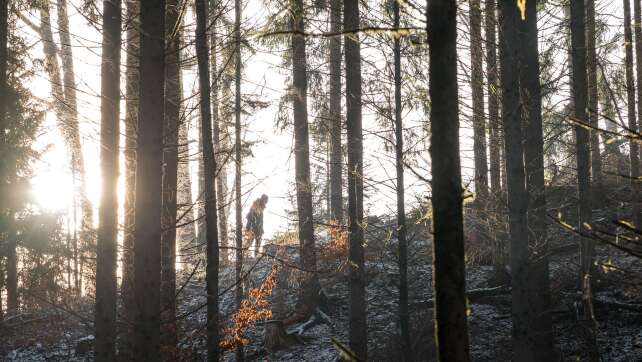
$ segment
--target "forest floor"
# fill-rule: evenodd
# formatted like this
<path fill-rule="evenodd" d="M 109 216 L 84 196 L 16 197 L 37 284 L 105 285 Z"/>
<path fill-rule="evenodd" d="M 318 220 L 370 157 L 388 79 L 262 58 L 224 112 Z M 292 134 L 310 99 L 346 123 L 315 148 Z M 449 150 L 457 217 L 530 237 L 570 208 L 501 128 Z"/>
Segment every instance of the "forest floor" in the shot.
<path fill-rule="evenodd" d="M 57 306 L 19 315 L 0 323 L 0 361 L 45 361 L 92 360 L 91 303 L 87 302 L 72 306 Z M 603 361 L 642 361 L 642 260 L 598 246 L 599 260 L 612 266 L 601 277 L 595 292 L 598 329 L 597 342 Z M 264 327 L 260 321 L 244 332 L 247 343 L 244 348 L 247 360 L 274 361 L 335 361 L 339 353 L 330 338 L 348 345 L 348 281 L 340 257 L 323 257 L 319 265 L 321 286 L 328 298 L 327 316 L 330 322 L 317 323 L 302 333 L 303 343 L 280 351 L 270 352 L 263 347 Z M 369 355 L 370 361 L 400 361 L 400 357 L 397 316 L 397 284 L 396 241 L 382 233 L 374 233 L 367 249 L 367 288 Z M 584 360 L 583 328 L 579 320 L 578 268 L 577 251 L 552 255 L 550 262 L 553 319 L 556 347 L 562 361 Z M 469 329 L 471 354 L 474 361 L 509 361 L 511 353 L 511 293 L 504 291 L 470 301 Z M 430 242 L 416 241 L 409 245 L 409 276 L 411 333 L 413 354 L 418 361 L 435 361 L 432 310 L 426 303 L 432 299 L 432 270 Z M 178 315 L 181 316 L 179 354 L 181 360 L 203 360 L 205 352 L 205 311 L 204 276 L 198 272 L 188 279 L 189 271 L 182 271 L 178 285 L 184 285 L 178 303 Z M 287 265 L 296 265 L 297 252 L 295 247 L 269 244 L 263 257 L 246 257 L 244 270 L 249 275 L 247 288 L 259 287 L 276 263 L 280 266 L 277 284 L 269 301 L 269 306 L 277 302 L 274 296 L 279 295 L 280 308 L 292 312 L 296 305 L 298 270 Z M 234 286 L 234 266 L 224 266 L 221 273 L 221 290 L 233 288 L 221 296 L 221 318 L 228 322 L 235 309 Z M 492 267 L 472 261 L 467 267 L 467 290 L 486 289 Z M 573 237 L 563 230 L 551 226 L 551 238 L 562 244 L 573 244 Z M 224 361 L 235 361 L 234 351 L 226 351 Z M 414 234 L 415 240 L 423 240 L 424 231 Z M 288 330 L 293 333 L 299 325 L 295 324 Z"/>

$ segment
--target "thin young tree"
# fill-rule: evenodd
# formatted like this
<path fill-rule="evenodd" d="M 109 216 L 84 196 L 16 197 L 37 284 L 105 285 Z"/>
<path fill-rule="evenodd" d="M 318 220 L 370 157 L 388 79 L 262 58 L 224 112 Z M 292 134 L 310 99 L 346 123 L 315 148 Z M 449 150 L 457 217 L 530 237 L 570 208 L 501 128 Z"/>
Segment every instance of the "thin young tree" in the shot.
<path fill-rule="evenodd" d="M 234 108 L 235 120 L 234 124 L 235 132 L 235 226 L 235 255 L 236 307 L 240 308 L 243 295 L 242 273 L 243 259 L 243 249 L 242 198 L 242 153 L 241 120 L 241 69 L 242 65 L 241 54 L 241 30 L 240 32 L 242 6 L 241 0 L 235 0 L 235 11 L 234 32 L 235 54 L 234 52 L 235 70 L 234 76 L 235 88 Z M 237 361 L 245 361 L 243 346 L 239 345 L 236 349 L 236 357 Z"/>
<path fill-rule="evenodd" d="M 161 262 L 161 342 L 164 360 L 176 360 L 176 346 L 178 342 L 176 320 L 176 262 L 177 208 L 178 166 L 179 159 L 178 150 L 178 135 L 181 111 L 181 85 L 180 62 L 181 20 L 182 2 L 178 0 L 166 0 L 166 37 L 167 47 L 165 61 L 165 106 L 163 137 L 162 209 Z"/>
<path fill-rule="evenodd" d="M 591 166 L 591 176 L 593 188 L 593 199 L 595 205 L 602 205 L 604 201 L 604 197 L 602 177 L 602 164 L 600 147 L 599 126 L 598 90 L 597 69 L 597 50 L 596 43 L 597 39 L 596 28 L 596 23 L 595 0 L 586 0 L 586 28 L 588 80 L 588 118 L 592 129 L 590 132 Z M 638 47 L 637 43 L 639 27 L 636 27 L 636 51 Z M 642 76 L 642 67 L 639 66 L 638 77 Z M 639 0 L 634 3 L 639 5 Z M 591 245 L 591 250 L 595 247 Z"/>
<path fill-rule="evenodd" d="M 395 117 L 394 121 L 395 137 L 396 194 L 397 198 L 397 236 L 399 248 L 399 272 L 400 276 L 399 285 L 399 316 L 401 331 L 402 350 L 404 354 L 404 360 L 409 361 L 412 359 L 410 339 L 408 301 L 408 289 L 407 268 L 408 260 L 407 249 L 405 203 L 404 164 L 404 152 L 401 81 L 402 77 L 401 68 L 401 43 L 399 37 L 395 37 L 393 46 L 394 60 L 394 83 Z M 394 28 L 399 30 L 400 24 L 400 10 L 399 1 L 393 0 L 393 14 Z"/>
<path fill-rule="evenodd" d="M 434 237 L 433 248 L 433 275 L 435 299 L 435 322 L 437 353 L 439 361 L 469 361 L 469 349 L 466 306 L 463 217 L 463 193 L 460 164 L 457 74 L 456 27 L 457 6 L 455 0 L 430 0 L 428 4 L 427 14 L 429 57 L 429 95 L 432 106 L 430 110 L 431 130 L 431 141 L 430 153 L 432 161 L 432 200 Z"/>
<path fill-rule="evenodd" d="M 223 248 L 221 251 L 221 259 L 225 264 L 228 259 L 228 230 L 227 199 L 226 197 L 228 192 L 227 169 L 226 163 L 229 151 L 223 144 L 223 139 L 227 139 L 227 125 L 221 121 L 219 114 L 219 92 L 220 76 L 218 66 L 218 60 L 219 42 L 217 33 L 221 14 L 220 6 L 218 0 L 210 0 L 209 4 L 210 24 L 210 45 L 211 61 L 210 59 L 211 79 L 212 131 L 215 160 L 217 166 L 216 173 L 216 179 L 217 195 L 219 243 Z"/>
<path fill-rule="evenodd" d="M 486 146 L 486 128 L 484 110 L 483 71 L 483 56 L 481 26 L 482 21 L 481 6 L 480 0 L 470 0 L 469 3 L 471 66 L 472 112 L 473 134 L 473 143 L 475 174 L 475 189 L 477 206 L 481 209 L 484 209 L 488 198 L 488 163 Z"/>
<path fill-rule="evenodd" d="M 489 207 L 495 217 L 498 224 L 503 222 L 500 212 L 503 204 L 503 194 L 502 175 L 501 146 L 502 142 L 499 115 L 499 85 L 497 55 L 497 37 L 496 0 L 486 0 L 485 7 L 486 61 L 488 118 L 490 179 L 490 190 Z M 490 231 L 493 244 L 492 248 L 493 256 L 493 282 L 499 284 L 505 284 L 509 278 L 506 272 L 505 247 L 503 232 Z"/>
<path fill-rule="evenodd" d="M 219 255 L 216 195 L 215 184 L 215 174 L 216 166 L 212 138 L 210 94 L 211 94 L 209 69 L 210 65 L 207 32 L 207 23 L 208 13 L 206 0 L 196 0 L 195 10 L 197 19 L 196 26 L 196 44 L 200 98 L 201 132 L 203 152 L 205 187 L 204 194 L 206 225 L 206 251 L 207 255 L 206 278 L 207 304 L 207 343 L 208 361 L 214 362 L 219 360 L 219 339 L 218 330 L 219 326 L 218 277 Z"/>
<path fill-rule="evenodd" d="M 133 331 L 132 324 L 135 318 L 134 279 L 134 247 L 136 164 L 136 138 L 138 118 L 139 74 L 138 70 L 139 64 L 139 0 L 126 0 L 126 18 L 127 26 L 126 34 L 125 113 L 125 142 L 123 155 L 125 160 L 124 164 L 125 192 L 123 211 L 123 237 L 121 299 L 122 310 L 121 315 L 123 320 L 120 326 L 119 360 L 126 361 L 133 359 Z"/>
<path fill-rule="evenodd" d="M 134 264 L 134 286 L 136 310 L 134 348 L 134 360 L 160 360 L 160 265 L 162 170 L 162 155 L 164 108 L 165 42 L 165 2 L 161 0 L 155 1 L 140 2 L 140 89 L 137 140 Z"/>
<path fill-rule="evenodd" d="M 121 35 L 121 0 L 105 0 L 103 4 L 103 27 L 101 77 L 101 156 L 102 184 L 97 245 L 96 274 L 95 330 L 95 357 L 97 361 L 114 361 L 116 357 L 116 343 L 117 269 L 118 205 L 118 194 L 120 119 L 120 57 Z"/>
<path fill-rule="evenodd" d="M 591 168 L 590 151 L 590 134 L 585 126 L 588 122 L 587 108 L 588 104 L 588 96 L 586 46 L 586 17 L 584 1 L 571 1 L 571 8 L 572 68 L 572 77 L 573 83 L 572 94 L 574 102 L 574 117 L 577 124 L 575 128 L 577 174 L 579 208 L 578 229 L 585 234 L 589 232 L 592 214 L 590 172 Z M 593 312 L 590 273 L 591 265 L 584 262 L 590 261 L 590 257 L 585 256 L 590 242 L 587 237 L 580 237 L 581 266 L 580 285 L 583 297 L 583 319 L 587 330 L 586 337 L 590 361 L 599 361 L 599 354 L 596 349 L 595 338 L 595 329 Z M 635 119 L 635 100 L 632 67 L 632 61 L 630 17 L 630 6 L 628 0 L 624 0 L 625 39 L 626 59 L 627 92 L 629 96 L 629 121 L 631 126 L 636 126 Z M 639 161 L 637 157 L 637 144 L 634 149 L 632 141 L 631 156 L 631 167 L 633 176 L 633 168 L 639 169 Z M 634 205 L 638 205 L 635 198 Z"/>
<path fill-rule="evenodd" d="M 341 225 L 343 222 L 343 205 L 342 180 L 343 170 L 341 137 L 342 133 L 342 123 L 341 112 L 342 108 L 341 97 L 341 36 L 334 36 L 329 39 L 329 71 L 330 75 L 329 104 L 330 130 L 330 201 L 331 219 Z M 337 35 L 342 29 L 341 10 L 341 0 L 330 0 L 330 32 Z"/>
<path fill-rule="evenodd" d="M 625 58 L 625 68 L 628 120 L 628 127 L 634 131 L 638 131 L 638 125 L 636 121 L 635 98 L 635 76 L 633 72 L 633 49 L 632 51 L 633 42 L 631 26 L 631 17 L 630 4 L 629 0 L 623 0 L 624 18 L 624 36 Z M 631 187 L 632 221 L 637 228 L 642 224 L 642 215 L 640 209 L 640 194 L 638 178 L 640 174 L 639 153 L 639 145 L 634 139 L 629 142 L 630 179 Z"/>
<path fill-rule="evenodd" d="M 353 352 L 362 360 L 367 360 L 367 331 L 366 308 L 366 277 L 364 267 L 364 251 L 363 242 L 364 238 L 363 221 L 363 141 L 362 118 L 362 86 L 360 44 L 358 33 L 360 26 L 359 0 L 344 0 L 344 30 L 352 33 L 344 37 L 346 80 L 346 112 L 348 159 L 348 219 L 349 243 L 348 258 L 350 267 L 349 272 L 350 295 L 349 314 L 349 345 Z"/>
<path fill-rule="evenodd" d="M 636 89 L 638 98 L 637 108 L 638 114 L 637 124 L 631 129 L 636 132 L 640 132 L 640 123 L 642 123 L 642 118 L 640 118 L 642 114 L 642 87 L 639 86 L 642 81 L 642 12 L 640 0 L 633 0 L 633 21 L 635 33 L 635 68 L 638 85 Z M 633 199 L 637 206 L 633 208 L 633 221 L 638 228 L 642 228 L 642 213 L 640 210 L 639 194 L 637 198 Z M 638 160 L 640 157 L 640 145 L 637 146 L 638 152 Z M 636 180 L 637 187 L 639 193 L 640 182 Z"/>

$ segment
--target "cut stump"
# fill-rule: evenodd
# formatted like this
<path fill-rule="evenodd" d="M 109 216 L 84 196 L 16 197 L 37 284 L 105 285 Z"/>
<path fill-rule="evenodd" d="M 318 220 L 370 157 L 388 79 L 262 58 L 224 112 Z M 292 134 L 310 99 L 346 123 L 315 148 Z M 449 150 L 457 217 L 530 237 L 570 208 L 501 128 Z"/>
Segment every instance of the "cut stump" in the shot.
<path fill-rule="evenodd" d="M 265 322 L 264 339 L 263 344 L 265 348 L 271 351 L 274 351 L 291 347 L 295 345 L 303 343 L 303 341 L 296 335 L 287 333 L 282 320 L 269 320 Z"/>

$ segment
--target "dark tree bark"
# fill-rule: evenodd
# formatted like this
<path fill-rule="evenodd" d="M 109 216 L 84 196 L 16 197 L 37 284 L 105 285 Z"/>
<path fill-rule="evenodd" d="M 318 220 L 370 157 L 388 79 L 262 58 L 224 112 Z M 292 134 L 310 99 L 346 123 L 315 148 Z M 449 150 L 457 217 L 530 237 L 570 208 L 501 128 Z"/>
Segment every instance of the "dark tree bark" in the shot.
<path fill-rule="evenodd" d="M 394 77 L 395 99 L 395 146 L 397 211 L 397 236 L 399 247 L 399 272 L 400 276 L 399 285 L 399 318 L 400 320 L 402 349 L 405 361 L 411 361 L 412 357 L 410 339 L 408 301 L 407 258 L 406 224 L 405 203 L 404 166 L 403 162 L 404 154 L 402 107 L 401 80 L 401 51 L 400 38 L 395 36 L 393 45 L 394 59 Z M 394 27 L 397 30 L 400 26 L 400 16 L 399 1 L 393 1 Z"/>
<path fill-rule="evenodd" d="M 240 308 L 243 295 L 242 271 L 243 261 L 243 249 L 242 198 L 241 182 L 242 174 L 242 159 L 241 118 L 241 40 L 240 25 L 242 8 L 241 5 L 241 0 L 235 0 L 235 21 L 234 25 L 235 59 L 235 72 L 234 76 L 235 86 L 235 100 L 234 104 L 235 124 L 235 249 L 235 256 L 236 304 L 237 308 Z M 236 360 L 240 362 L 245 361 L 243 346 L 241 345 L 236 348 Z"/>
<path fill-rule="evenodd" d="M 336 221 L 340 226 L 343 222 L 343 201 L 342 186 L 343 168 L 341 138 L 342 130 L 341 111 L 342 107 L 341 100 L 341 37 L 336 36 L 329 39 L 329 46 L 330 50 L 329 59 L 330 87 L 329 103 L 330 113 L 330 189 L 331 219 Z M 333 33 L 338 33 L 342 30 L 341 7 L 341 0 L 331 0 L 330 5 L 330 31 Z"/>
<path fill-rule="evenodd" d="M 469 361 L 469 351 L 466 304 L 463 218 L 463 206 L 459 146 L 459 134 L 456 35 L 456 14 L 457 8 L 455 0 L 430 0 L 428 4 L 427 24 L 428 22 L 429 69 L 429 97 L 432 105 L 430 115 L 432 131 L 430 153 L 432 161 L 432 197 L 434 242 L 433 243 L 433 273 L 435 300 L 435 321 L 437 353 L 439 361 Z"/>
<path fill-rule="evenodd" d="M 208 361 L 214 362 L 219 360 L 219 339 L 218 330 L 219 326 L 218 277 L 218 269 L 219 263 L 217 213 L 215 182 L 215 174 L 216 166 L 212 138 L 210 94 L 211 94 L 209 69 L 210 65 L 207 34 L 207 9 L 206 0 L 196 0 L 196 14 L 197 18 L 196 31 L 196 45 L 198 64 L 198 71 L 200 95 L 201 129 L 203 152 L 205 187 L 204 194 L 206 225 L 206 245 L 207 255 L 206 278 L 207 300 L 207 333 Z"/>
<path fill-rule="evenodd" d="M 125 144 L 124 148 L 125 168 L 124 172 L 125 180 L 124 220 L 121 295 L 122 313 L 121 334 L 119 350 L 119 361 L 130 361 L 133 357 L 133 331 L 132 324 L 135 318 L 135 303 L 133 286 L 134 282 L 134 247 L 135 207 L 136 163 L 136 139 L 138 118 L 139 74 L 138 70 L 139 64 L 139 0 L 126 0 L 126 18 L 129 23 L 126 35 L 126 72 L 125 77 L 126 81 L 125 124 Z"/>
<path fill-rule="evenodd" d="M 638 99 L 637 108 L 638 123 L 632 129 L 639 132 L 642 121 L 642 87 L 639 86 L 642 81 L 642 12 L 641 5 L 639 0 L 634 0 L 634 22 L 635 38 L 636 72 L 638 86 L 636 90 Z M 642 227 L 642 215 L 640 211 L 639 200 L 639 194 L 637 198 L 633 199 L 637 205 L 634 209 L 634 220 L 635 224 L 638 228 Z M 634 181 L 638 184 L 636 187 L 639 193 L 639 181 Z M 638 159 L 639 157 L 639 145 L 637 146 L 638 152 Z M 638 176 L 639 174 L 639 167 L 638 169 Z"/>
<path fill-rule="evenodd" d="M 526 176 L 526 187 L 529 198 L 527 215 L 528 215 L 530 258 L 530 280 L 528 284 L 531 288 L 530 302 L 531 306 L 530 316 L 532 317 L 531 330 L 533 345 L 533 358 L 537 361 L 554 360 L 550 291 L 548 245 L 544 169 L 544 145 L 542 123 L 542 112 L 538 44 L 537 15 L 537 4 L 533 0 L 526 4 L 526 20 L 520 21 L 521 29 L 520 34 L 522 38 L 520 42 L 523 61 L 520 68 L 520 81 L 522 88 L 522 103 L 525 129 L 524 157 Z"/>
<path fill-rule="evenodd" d="M 507 198 L 509 217 L 511 283 L 512 285 L 512 319 L 513 361 L 533 361 L 533 345 L 530 333 L 529 266 L 528 230 L 527 210 L 529 197 L 526 188 L 526 181 L 524 161 L 524 151 L 522 127 L 522 111 L 520 101 L 520 86 L 519 71 L 523 60 L 520 51 L 520 41 L 519 31 L 521 21 L 519 10 L 515 2 L 510 0 L 500 0 L 500 33 L 502 37 L 500 48 L 500 56 L 502 108 L 502 114 L 505 148 L 505 155 L 507 182 Z"/>
<path fill-rule="evenodd" d="M 484 116 L 483 67 L 481 25 L 482 17 L 480 0 L 469 0 L 470 35 L 471 61 L 472 114 L 473 132 L 473 143 L 475 174 L 475 189 L 477 206 L 484 209 L 488 198 L 488 163 L 486 145 L 486 126 Z"/>
<path fill-rule="evenodd" d="M 348 258 L 350 266 L 349 273 L 350 294 L 349 321 L 349 345 L 353 352 L 362 360 L 367 360 L 367 331 L 366 308 L 366 277 L 364 269 L 363 224 L 363 158 L 361 66 L 359 37 L 356 33 L 344 37 L 346 73 L 346 112 L 348 155 L 348 205 L 349 245 Z M 344 0 L 344 26 L 346 31 L 354 31 L 360 29 L 360 16 L 358 0 Z"/>
<path fill-rule="evenodd" d="M 102 188 L 99 212 L 99 223 L 97 245 L 95 321 L 95 357 L 97 361 L 114 361 L 116 357 L 116 343 L 117 265 L 118 210 L 118 193 L 120 120 L 119 116 L 120 106 L 120 57 L 121 35 L 121 0 L 105 0 L 103 4 L 103 27 L 101 77 L 101 149 Z"/>
<path fill-rule="evenodd" d="M 181 0 L 166 0 L 166 36 L 167 48 L 165 60 L 165 108 L 163 136 L 163 148 L 162 202 L 161 269 L 161 316 L 162 320 L 161 331 L 162 356 L 164 360 L 175 360 L 178 339 L 176 321 L 176 302 L 175 298 L 176 288 L 176 245 L 178 166 L 178 130 L 180 122 L 181 101 L 182 97 L 181 90 L 180 58 L 181 39 L 180 24 Z"/>
<path fill-rule="evenodd" d="M 316 272 L 316 254 L 312 206 L 312 187 L 310 176 L 309 143 L 307 103 L 307 91 L 306 58 L 304 30 L 303 0 L 293 0 L 291 26 L 293 33 L 292 37 L 293 87 L 294 94 L 293 103 L 295 171 L 296 185 L 299 243 L 301 256 L 300 261 L 301 269 L 306 270 L 303 280 L 300 299 L 305 314 L 309 314 L 316 306 L 316 301 L 319 288 L 318 279 Z"/>
<path fill-rule="evenodd" d="M 164 106 L 165 42 L 165 1 L 141 1 L 140 16 L 140 89 L 137 143 L 135 243 L 134 248 L 135 270 L 134 269 L 136 311 L 134 353 L 134 360 L 159 360 L 160 330 L 160 265 L 162 170 L 162 157 Z"/>
<path fill-rule="evenodd" d="M 585 123 L 589 122 L 586 110 L 588 105 L 588 96 L 586 46 L 586 18 L 584 1 L 572 1 L 571 6 L 572 64 L 573 96 L 575 106 L 574 113 L 577 122 Z M 577 173 L 579 208 L 578 230 L 589 234 L 592 214 L 590 170 L 591 165 L 590 154 L 590 138 L 589 131 L 581 124 L 575 126 Z M 580 242 L 580 252 L 582 256 L 581 281 L 581 287 L 583 291 L 584 309 L 584 320 L 588 327 L 589 359 L 593 361 L 599 361 L 599 354 L 595 347 L 595 333 L 591 298 L 590 268 L 590 258 L 586 256 L 590 241 L 582 236 Z M 635 126 L 635 101 L 632 69 L 631 62 L 631 42 L 630 11 L 628 0 L 624 0 L 625 33 L 627 68 L 627 93 L 629 93 L 629 116 L 633 118 L 632 126 Z M 631 166 L 639 167 L 636 148 L 634 161 L 633 149 L 631 153 Z"/>
<path fill-rule="evenodd" d="M 625 68 L 627 95 L 628 127 L 632 130 L 638 130 L 638 126 L 636 121 L 635 104 L 635 83 L 633 69 L 633 62 L 631 20 L 629 0 L 623 0 L 624 16 L 624 33 L 625 55 Z M 633 223 L 638 226 L 642 225 L 642 214 L 640 213 L 639 194 L 639 182 L 635 181 L 639 174 L 639 147 L 638 143 L 634 141 L 629 141 L 630 150 L 629 154 L 630 168 L 630 175 L 632 194 L 631 193 L 632 215 Z"/>

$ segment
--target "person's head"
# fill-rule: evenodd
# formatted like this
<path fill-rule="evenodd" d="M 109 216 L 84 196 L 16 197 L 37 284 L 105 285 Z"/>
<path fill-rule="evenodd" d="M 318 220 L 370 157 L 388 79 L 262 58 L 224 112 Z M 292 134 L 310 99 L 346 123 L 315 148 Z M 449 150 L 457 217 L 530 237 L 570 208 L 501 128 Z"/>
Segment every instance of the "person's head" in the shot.
<path fill-rule="evenodd" d="M 266 194 L 262 194 L 261 198 L 260 199 L 262 206 L 265 207 L 268 201 L 268 196 Z"/>

